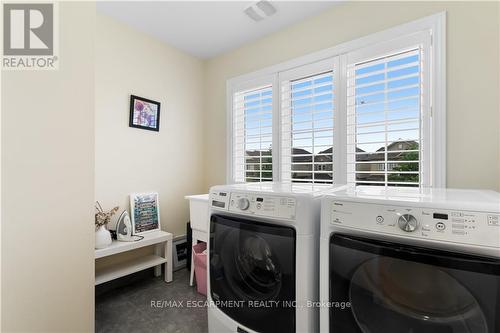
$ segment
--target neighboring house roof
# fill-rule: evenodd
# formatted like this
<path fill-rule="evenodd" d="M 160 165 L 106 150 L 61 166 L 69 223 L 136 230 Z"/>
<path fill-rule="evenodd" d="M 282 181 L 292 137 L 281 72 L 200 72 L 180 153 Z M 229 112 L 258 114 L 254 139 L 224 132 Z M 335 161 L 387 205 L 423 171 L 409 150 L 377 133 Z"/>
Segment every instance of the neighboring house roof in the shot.
<path fill-rule="evenodd" d="M 331 154 L 333 150 L 333 147 L 331 147 L 323 151 L 320 151 L 319 155 L 320 154 Z"/>
<path fill-rule="evenodd" d="M 403 152 L 403 150 L 409 150 L 408 148 L 411 146 L 416 145 L 418 148 L 418 144 L 416 141 L 410 140 L 408 141 L 396 141 L 387 146 L 388 156 L 388 160 L 401 160 L 407 152 Z M 383 147 L 376 151 L 384 151 L 384 147 Z M 399 152 L 392 153 L 390 152 L 393 151 L 397 151 Z M 401 149 L 400 145 L 402 145 Z"/>
<path fill-rule="evenodd" d="M 411 140 L 404 140 L 396 141 L 387 146 L 388 156 L 388 160 L 401 160 L 405 153 L 400 150 L 408 150 L 408 146 L 417 145 L 418 148 L 418 142 Z M 380 154 L 384 152 L 386 148 L 382 147 L 374 152 L 367 152 L 356 146 L 357 157 L 357 161 L 375 161 L 380 160 Z M 308 163 L 312 162 L 312 153 L 302 148 L 292 148 L 292 163 Z M 329 148 L 319 152 L 315 157 L 316 162 L 332 162 L 332 155 L 333 147 L 329 147 Z M 261 153 L 258 149 L 251 151 L 246 151 L 246 156 L 252 156 L 259 157 Z M 401 143 L 403 145 L 402 149 L 398 147 Z M 399 151 L 397 152 L 391 153 L 391 151 Z M 358 154 L 363 153 L 365 154 Z"/>
<path fill-rule="evenodd" d="M 249 157 L 253 157 L 246 160 L 247 162 L 254 163 L 260 163 L 261 150 L 247 150 L 246 152 L 246 156 Z M 271 151 L 269 150 L 263 152 L 267 152 L 268 154 L 262 156 L 265 157 L 271 157 Z"/>
<path fill-rule="evenodd" d="M 396 141 L 387 146 L 388 156 L 388 160 L 401 160 L 406 153 L 401 150 L 407 150 L 411 146 L 416 144 L 418 148 L 418 142 L 411 140 L 407 141 Z M 382 147 L 375 151 L 376 152 L 369 153 L 357 147 L 356 150 L 357 153 L 366 153 L 364 154 L 357 154 L 357 161 L 380 161 L 381 159 L 380 155 L 385 152 L 385 147 Z M 398 147 L 401 143 L 403 145 L 402 149 Z M 391 151 L 399 151 L 397 152 L 391 153 Z"/>
<path fill-rule="evenodd" d="M 260 156 L 260 151 L 256 150 L 251 150 L 253 151 L 247 150 L 246 153 L 247 156 Z"/>
<path fill-rule="evenodd" d="M 408 141 L 396 141 L 387 146 L 387 150 L 389 151 L 396 150 L 401 150 L 399 147 L 399 145 L 403 145 L 403 148 L 406 147 L 413 145 L 417 145 L 419 144 L 415 141 L 412 140 Z M 382 147 L 377 150 L 378 151 L 384 151 L 384 147 Z"/>
<path fill-rule="evenodd" d="M 312 162 L 312 157 L 311 152 L 308 151 L 304 149 L 298 148 L 292 148 L 292 155 L 308 155 L 306 156 L 292 156 L 292 162 L 297 163 L 308 163 Z"/>
<path fill-rule="evenodd" d="M 356 157 L 356 160 L 359 161 L 368 161 L 370 160 L 372 156 L 371 155 L 373 154 L 367 153 L 365 151 L 358 147 L 356 147 L 356 153 L 358 153 Z M 360 153 L 364 153 L 366 154 L 358 154 Z"/>
<path fill-rule="evenodd" d="M 315 157 L 315 162 L 324 162 L 329 163 L 327 162 L 332 162 L 332 156 L 333 148 L 331 147 L 323 151 L 320 151 L 318 155 L 316 156 Z M 328 178 L 331 179 L 331 178 L 332 177 Z"/>

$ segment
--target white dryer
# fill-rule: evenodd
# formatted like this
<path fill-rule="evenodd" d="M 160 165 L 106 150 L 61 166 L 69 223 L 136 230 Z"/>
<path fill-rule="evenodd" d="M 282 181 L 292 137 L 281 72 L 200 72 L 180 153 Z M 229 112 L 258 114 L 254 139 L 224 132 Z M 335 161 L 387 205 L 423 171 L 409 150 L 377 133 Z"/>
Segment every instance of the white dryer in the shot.
<path fill-rule="evenodd" d="M 491 191 L 443 189 L 375 188 L 357 187 L 327 195 L 322 200 L 320 267 L 320 331 L 338 333 L 374 333 L 397 332 L 428 333 L 438 332 L 463 333 L 495 333 L 500 331 L 500 194 Z"/>
<path fill-rule="evenodd" d="M 319 316 L 318 311 L 309 303 L 318 300 L 318 281 L 320 199 L 323 192 L 334 187 L 303 184 L 281 183 L 254 183 L 248 184 L 217 186 L 210 188 L 210 234 L 208 243 L 209 253 L 208 276 L 208 317 L 210 333 L 239 332 L 317 332 Z"/>

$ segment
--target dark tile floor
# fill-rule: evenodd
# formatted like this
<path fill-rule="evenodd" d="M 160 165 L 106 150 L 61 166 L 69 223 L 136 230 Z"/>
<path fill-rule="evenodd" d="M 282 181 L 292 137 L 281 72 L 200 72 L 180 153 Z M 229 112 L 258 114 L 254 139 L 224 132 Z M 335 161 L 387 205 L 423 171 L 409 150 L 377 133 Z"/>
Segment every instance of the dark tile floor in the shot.
<path fill-rule="evenodd" d="M 95 296 L 95 331 L 99 333 L 110 332 L 138 332 L 145 333 L 149 332 L 182 333 L 198 332 L 203 333 L 208 331 L 206 307 L 187 307 L 186 301 L 202 301 L 206 300 L 205 296 L 197 293 L 195 287 L 189 287 L 189 272 L 186 268 L 173 273 L 173 282 L 166 284 L 162 277 L 154 277 L 151 270 L 146 271 L 107 283 L 96 287 Z M 164 301 L 165 307 L 156 307 L 151 305 L 152 301 Z M 168 301 L 183 301 L 183 303 L 173 303 Z"/>

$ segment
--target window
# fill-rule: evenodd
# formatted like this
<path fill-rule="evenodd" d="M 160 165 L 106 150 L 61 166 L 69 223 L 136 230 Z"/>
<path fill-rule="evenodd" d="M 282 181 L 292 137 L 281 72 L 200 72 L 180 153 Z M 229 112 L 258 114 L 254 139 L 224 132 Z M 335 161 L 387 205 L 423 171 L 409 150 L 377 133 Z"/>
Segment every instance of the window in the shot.
<path fill-rule="evenodd" d="M 333 183 L 333 154 L 334 96 L 334 82 L 333 61 L 327 61 L 303 67 L 298 70 L 293 70 L 280 74 L 281 96 L 281 180 L 287 181 L 309 183 Z"/>
<path fill-rule="evenodd" d="M 348 182 L 360 185 L 395 186 L 419 186 L 422 182 L 421 172 L 422 128 L 421 123 L 423 111 L 423 67 L 421 63 L 424 46 L 417 46 L 404 50 L 398 50 L 373 59 L 368 59 L 349 64 L 347 71 L 347 139 Z"/>
<path fill-rule="evenodd" d="M 234 148 L 233 152 L 235 173 L 235 180 L 242 182 L 254 182 L 273 181 L 272 164 L 272 86 L 264 86 L 250 90 L 238 92 L 234 94 L 234 103 L 233 110 L 234 114 L 233 135 Z"/>
<path fill-rule="evenodd" d="M 231 140 L 228 144 L 230 155 L 229 182 L 284 181 L 303 183 L 348 183 L 356 185 L 385 186 L 445 186 L 445 77 L 444 36 L 445 16 L 441 13 L 301 58 L 228 81 L 228 94 L 231 98 L 230 121 Z"/>

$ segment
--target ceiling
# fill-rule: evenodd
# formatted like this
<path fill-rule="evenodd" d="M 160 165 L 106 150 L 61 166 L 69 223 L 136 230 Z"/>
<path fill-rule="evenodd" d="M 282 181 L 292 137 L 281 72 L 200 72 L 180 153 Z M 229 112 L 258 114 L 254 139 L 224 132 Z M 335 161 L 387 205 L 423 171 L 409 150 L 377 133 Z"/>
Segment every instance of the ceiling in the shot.
<path fill-rule="evenodd" d="M 302 20 L 308 16 L 312 16 L 334 5 L 336 1 L 272 1 L 273 6 L 278 10 L 275 14 L 259 22 L 253 21 L 242 11 L 255 1 L 200 1 L 196 2 L 178 1 L 97 1 L 97 7 L 98 11 L 124 22 L 173 46 L 200 58 L 210 58 L 233 49 Z"/>

